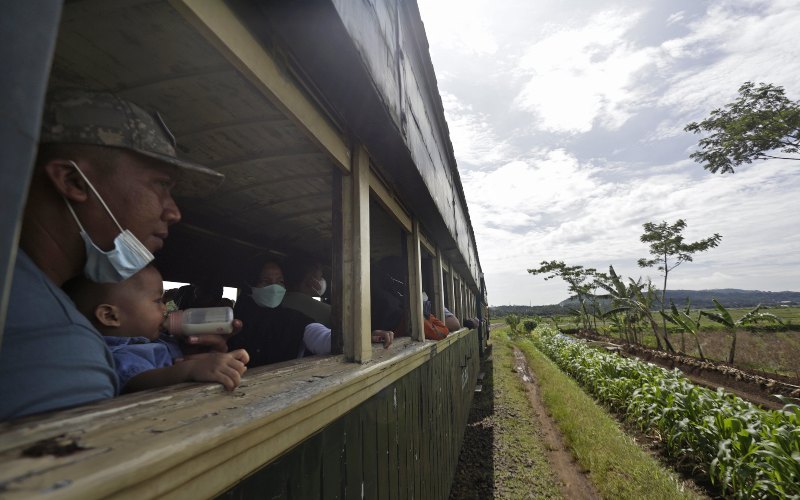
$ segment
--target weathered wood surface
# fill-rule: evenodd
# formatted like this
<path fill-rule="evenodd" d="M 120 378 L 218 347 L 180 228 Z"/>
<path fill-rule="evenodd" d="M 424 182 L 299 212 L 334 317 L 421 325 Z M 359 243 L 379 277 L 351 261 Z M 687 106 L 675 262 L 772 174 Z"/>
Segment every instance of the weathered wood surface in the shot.
<path fill-rule="evenodd" d="M 184 220 L 220 235 L 243 240 L 265 248 L 288 251 L 300 248 L 327 259 L 331 253 L 332 227 L 332 172 L 350 172 L 350 143 L 307 94 L 293 74 L 281 66 L 280 56 L 266 49 L 224 2 L 188 0 L 130 0 L 115 2 L 88 0 L 65 4 L 54 56 L 50 87 L 73 86 L 112 91 L 151 110 L 158 110 L 175 136 L 181 156 L 224 173 L 227 179 L 220 189 L 202 200 L 179 199 Z M 158 256 L 163 268 L 169 271 L 168 279 L 189 281 L 192 267 L 181 254 L 170 251 L 180 246 L 172 243 Z M 239 258 L 231 252 L 219 265 Z M 203 254 L 206 248 L 195 248 L 196 253 Z M 206 261 L 216 262 L 207 254 Z"/>
<path fill-rule="evenodd" d="M 476 330 L 462 332 L 443 341 L 436 347 L 448 347 L 432 351 L 429 360 L 382 390 L 266 467 L 253 474 L 219 497 L 227 500 L 257 498 L 299 498 L 342 499 L 357 498 L 404 499 L 408 498 L 431 499 L 447 498 L 455 470 L 468 412 L 477 378 L 478 362 Z"/>
<path fill-rule="evenodd" d="M 343 356 L 321 357 L 254 369 L 247 372 L 241 386 L 230 394 L 216 384 L 184 384 L 160 390 L 126 396 L 74 409 L 0 425 L 0 498 L 101 498 L 111 496 L 122 498 L 203 498 L 217 494 L 332 423 L 387 387 L 400 381 L 412 371 L 436 358 L 470 334 L 466 329 L 438 343 L 398 339 L 390 349 L 375 346 L 372 362 L 364 365 L 343 362 Z M 383 439 L 376 428 L 375 442 Z"/>
<path fill-rule="evenodd" d="M 388 186 L 423 225 L 425 231 L 472 286 L 477 287 L 480 271 L 474 237 L 429 54 L 422 23 L 415 3 L 401 0 L 303 0 L 293 3 L 232 0 L 231 4 L 243 12 L 262 12 L 269 21 L 258 33 L 265 41 L 284 39 L 296 61 L 315 61 L 302 68 L 353 135 L 365 145 Z M 322 36 L 326 43 L 318 43 Z"/>

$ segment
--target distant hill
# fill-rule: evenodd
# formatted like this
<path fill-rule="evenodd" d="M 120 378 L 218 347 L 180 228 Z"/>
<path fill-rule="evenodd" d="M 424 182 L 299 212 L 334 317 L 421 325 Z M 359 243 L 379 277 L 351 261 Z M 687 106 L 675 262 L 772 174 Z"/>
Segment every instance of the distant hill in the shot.
<path fill-rule="evenodd" d="M 709 290 L 667 290 L 666 296 L 667 304 L 671 298 L 678 306 L 684 306 L 688 297 L 691 301 L 692 308 L 714 308 L 711 298 L 716 298 L 725 308 L 737 308 L 754 307 L 760 304 L 768 307 L 789 306 L 800 306 L 800 292 L 788 291 L 775 292 L 755 290 L 727 289 L 713 289 Z M 567 313 L 569 308 L 577 307 L 577 300 L 572 297 L 557 304 L 538 306 L 508 305 L 490 307 L 490 315 L 495 316 L 503 316 L 511 313 L 524 316 L 541 315 L 547 316 Z"/>
<path fill-rule="evenodd" d="M 715 297 L 724 307 L 754 307 L 760 304 L 767 306 L 774 306 L 787 305 L 796 306 L 800 305 L 800 292 L 786 291 L 775 292 L 755 290 L 727 289 L 713 289 L 711 290 L 667 290 L 666 297 L 669 304 L 670 297 L 678 305 L 684 305 L 688 297 L 691 301 L 692 306 L 701 308 L 714 307 L 711 299 Z"/>
<path fill-rule="evenodd" d="M 489 310 L 491 317 L 497 317 L 504 316 L 508 314 L 516 314 L 520 316 L 532 316 L 537 315 L 542 316 L 563 315 L 569 313 L 568 309 L 558 304 L 553 305 L 535 306 L 509 305 L 499 306 L 493 306 L 489 307 Z"/>
<path fill-rule="evenodd" d="M 729 289 L 712 289 L 710 290 L 667 290 L 666 295 L 667 305 L 671 299 L 676 305 L 681 306 L 689 299 L 693 308 L 714 308 L 712 298 L 716 299 L 727 308 L 733 308 L 754 307 L 760 304 L 766 306 L 779 306 L 783 305 L 800 306 L 800 292 L 786 291 L 775 292 L 755 290 Z M 577 304 L 576 299 L 570 298 L 558 304 L 563 307 L 572 307 Z"/>

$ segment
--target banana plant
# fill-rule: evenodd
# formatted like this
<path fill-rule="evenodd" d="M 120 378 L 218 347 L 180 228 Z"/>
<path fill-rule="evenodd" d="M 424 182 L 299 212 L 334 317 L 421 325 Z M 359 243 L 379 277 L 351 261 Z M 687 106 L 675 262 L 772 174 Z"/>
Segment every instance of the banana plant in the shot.
<path fill-rule="evenodd" d="M 611 265 L 606 279 L 598 281 L 597 285 L 607 291 L 612 297 L 614 301 L 614 307 L 606 313 L 606 318 L 623 311 L 628 315 L 629 320 L 633 320 L 630 324 L 635 327 L 639 320 L 645 320 L 651 327 L 655 336 L 658 349 L 662 349 L 660 329 L 654 318 L 652 308 L 653 304 L 656 299 L 655 289 L 650 282 L 642 283 L 640 279 L 635 281 L 629 277 L 629 286 L 625 285 L 621 278 L 618 276 Z M 665 334 L 663 339 L 668 351 L 674 352 L 673 348 Z"/>
<path fill-rule="evenodd" d="M 670 300 L 671 309 L 671 313 L 666 313 L 665 318 L 668 322 L 673 323 L 692 335 L 695 340 L 700 359 L 706 361 L 699 340 L 699 336 L 701 313 L 698 312 L 697 320 L 690 318 L 691 306 L 690 302 L 687 302 L 686 308 L 682 311 L 678 309 L 672 300 Z M 686 351 L 683 342 L 683 332 L 682 334 L 682 350 Z"/>
<path fill-rule="evenodd" d="M 761 321 L 770 321 L 782 324 L 782 320 L 773 314 L 758 312 L 764 307 L 760 304 L 737 320 L 734 321 L 729 311 L 721 304 L 717 300 L 712 298 L 714 304 L 717 312 L 713 312 L 701 311 L 701 314 L 713 321 L 724 326 L 732 334 L 732 340 L 727 362 L 730 364 L 734 363 L 736 344 L 736 334 L 739 327 L 751 325 Z"/>
<path fill-rule="evenodd" d="M 602 313 L 602 318 L 611 320 L 629 343 L 635 343 L 637 339 L 635 335 L 635 324 L 638 320 L 637 310 L 634 306 L 631 301 L 634 294 L 632 287 L 626 287 L 621 278 L 617 275 L 612 266 L 609 269 L 609 274 L 601 273 L 597 273 L 595 280 L 595 285 L 608 293 L 607 297 L 612 299 L 612 307 L 608 310 Z"/>

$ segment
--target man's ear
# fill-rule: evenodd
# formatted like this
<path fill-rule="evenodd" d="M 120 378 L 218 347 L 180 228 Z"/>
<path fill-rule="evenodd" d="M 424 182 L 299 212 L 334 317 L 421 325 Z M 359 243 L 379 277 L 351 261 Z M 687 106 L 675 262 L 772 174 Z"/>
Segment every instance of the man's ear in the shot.
<path fill-rule="evenodd" d="M 76 169 L 75 163 L 69 160 L 53 159 L 43 166 L 48 178 L 59 193 L 70 201 L 81 202 L 85 202 L 89 197 L 89 188 L 86 182 Z"/>
<path fill-rule="evenodd" d="M 100 304 L 95 309 L 95 317 L 101 324 L 107 327 L 120 327 L 120 322 L 119 312 L 118 307 L 110 304 Z"/>

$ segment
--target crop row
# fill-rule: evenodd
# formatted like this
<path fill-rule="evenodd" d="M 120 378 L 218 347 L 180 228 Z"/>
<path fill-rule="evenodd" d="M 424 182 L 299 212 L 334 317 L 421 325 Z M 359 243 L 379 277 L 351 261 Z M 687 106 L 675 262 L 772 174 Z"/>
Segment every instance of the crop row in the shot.
<path fill-rule="evenodd" d="M 720 389 L 714 391 L 692 384 L 676 370 L 670 372 L 654 365 L 593 349 L 581 341 L 575 341 L 560 334 L 551 327 L 539 327 L 533 338 L 537 347 L 599 400 L 624 414 L 625 418 L 636 423 L 643 431 L 660 436 L 667 453 L 682 463 L 688 463 L 707 474 L 721 494 L 742 498 L 800 498 L 800 405 L 786 404 L 782 410 L 763 410 Z"/>

